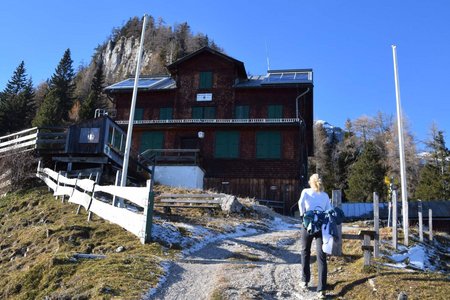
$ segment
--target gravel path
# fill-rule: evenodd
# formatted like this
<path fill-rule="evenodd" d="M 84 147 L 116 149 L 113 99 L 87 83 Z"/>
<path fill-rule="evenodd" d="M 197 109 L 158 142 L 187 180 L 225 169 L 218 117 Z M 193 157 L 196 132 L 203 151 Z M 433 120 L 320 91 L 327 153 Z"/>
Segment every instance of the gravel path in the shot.
<path fill-rule="evenodd" d="M 199 251 L 172 264 L 166 281 L 150 299 L 157 299 L 247 299 L 313 299 L 316 295 L 313 289 L 303 291 L 299 289 L 300 275 L 300 243 L 299 230 L 279 230 L 243 237 L 225 239 L 217 243 L 208 245 Z"/>

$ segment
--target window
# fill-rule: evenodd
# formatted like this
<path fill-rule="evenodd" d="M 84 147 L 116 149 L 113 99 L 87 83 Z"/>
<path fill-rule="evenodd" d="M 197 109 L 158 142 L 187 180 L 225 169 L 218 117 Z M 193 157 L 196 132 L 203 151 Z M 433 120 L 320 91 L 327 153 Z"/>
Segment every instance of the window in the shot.
<path fill-rule="evenodd" d="M 215 107 L 192 107 L 192 118 L 195 119 L 215 119 L 215 113 L 216 115 Z"/>
<path fill-rule="evenodd" d="M 240 106 L 235 106 L 235 119 L 249 119 L 249 106 L 247 105 L 238 105 Z"/>
<path fill-rule="evenodd" d="M 215 137 L 215 158 L 239 158 L 239 145 L 240 135 L 238 131 L 217 131 Z"/>
<path fill-rule="evenodd" d="M 166 107 L 164 108 L 160 108 L 159 119 L 162 120 L 172 120 L 173 118 L 173 109 L 170 107 Z"/>
<path fill-rule="evenodd" d="M 163 132 L 143 132 L 141 136 L 141 142 L 139 152 L 141 153 L 148 149 L 162 149 L 163 147 Z"/>
<path fill-rule="evenodd" d="M 282 118 L 283 116 L 283 112 L 282 107 L 283 109 L 282 105 L 269 105 L 268 108 L 268 118 Z"/>
<path fill-rule="evenodd" d="M 211 89 L 213 84 L 213 73 L 209 71 L 207 72 L 200 72 L 199 84 L 199 88 L 202 89 Z"/>
<path fill-rule="evenodd" d="M 273 158 L 281 158 L 281 136 L 280 132 L 276 131 L 260 131 L 262 132 L 257 132 L 256 137 L 256 158 L 262 158 L 266 159 Z"/>
<path fill-rule="evenodd" d="M 137 108 L 135 109 L 134 120 L 143 120 L 143 116 L 144 110 L 143 108 Z"/>

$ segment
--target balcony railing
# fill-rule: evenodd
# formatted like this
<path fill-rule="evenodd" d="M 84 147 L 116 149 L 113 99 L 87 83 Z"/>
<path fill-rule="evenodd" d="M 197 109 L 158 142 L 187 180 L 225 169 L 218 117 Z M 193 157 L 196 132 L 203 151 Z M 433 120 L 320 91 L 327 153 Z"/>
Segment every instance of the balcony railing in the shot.
<path fill-rule="evenodd" d="M 134 124 L 138 125 L 143 124 L 200 124 L 198 123 L 205 124 L 264 124 L 271 123 L 275 124 L 290 123 L 299 123 L 301 119 L 297 118 L 274 118 L 268 119 L 260 118 L 258 119 L 182 119 L 160 120 L 134 120 Z M 130 123 L 127 120 L 118 120 L 115 122 L 122 125 Z"/>

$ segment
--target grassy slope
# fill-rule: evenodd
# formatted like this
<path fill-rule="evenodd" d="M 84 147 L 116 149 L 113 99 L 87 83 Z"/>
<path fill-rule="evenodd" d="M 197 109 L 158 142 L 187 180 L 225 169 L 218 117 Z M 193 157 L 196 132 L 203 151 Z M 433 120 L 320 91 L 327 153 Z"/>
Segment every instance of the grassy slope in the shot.
<path fill-rule="evenodd" d="M 157 242 L 142 246 L 136 237 L 119 227 L 108 223 L 94 216 L 94 221 L 86 222 L 87 215 L 83 208 L 80 214 L 76 215 L 76 205 L 63 203 L 59 200 L 55 200 L 45 188 L 37 188 L 25 193 L 15 193 L 0 199 L 0 298 L 25 299 L 41 299 L 47 296 L 54 298 L 75 298 L 79 299 L 112 298 L 116 296 L 128 299 L 137 299 L 151 287 L 156 285 L 159 276 L 162 272 L 159 263 L 162 257 L 173 255 L 165 252 Z M 73 253 L 83 253 L 106 254 L 106 259 L 73 260 Z M 118 253 L 114 252 L 120 246 L 125 247 L 125 251 Z"/>

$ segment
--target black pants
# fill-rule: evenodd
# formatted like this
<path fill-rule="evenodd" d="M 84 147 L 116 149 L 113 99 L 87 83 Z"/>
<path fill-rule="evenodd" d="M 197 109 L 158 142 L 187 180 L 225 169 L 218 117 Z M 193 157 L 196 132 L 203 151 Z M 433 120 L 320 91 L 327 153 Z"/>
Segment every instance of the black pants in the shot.
<path fill-rule="evenodd" d="M 308 283 L 309 283 L 311 275 L 310 268 L 311 245 L 314 238 L 316 239 L 316 252 L 318 268 L 318 282 L 317 291 L 322 291 L 326 290 L 327 278 L 327 267 L 326 254 L 322 250 L 322 235 L 321 231 L 320 231 L 312 235 L 310 235 L 303 227 L 301 230 L 301 251 L 302 273 L 302 281 Z"/>

